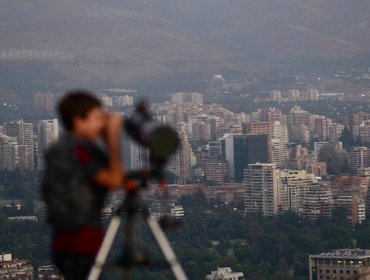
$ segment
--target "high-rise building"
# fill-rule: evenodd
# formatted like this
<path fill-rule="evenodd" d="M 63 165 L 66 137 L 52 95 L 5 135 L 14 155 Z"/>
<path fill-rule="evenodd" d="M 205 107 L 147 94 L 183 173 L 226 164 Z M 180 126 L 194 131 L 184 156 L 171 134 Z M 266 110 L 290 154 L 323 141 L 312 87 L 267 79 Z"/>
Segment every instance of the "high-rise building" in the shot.
<path fill-rule="evenodd" d="M 274 139 L 278 139 L 287 143 L 288 143 L 289 139 L 288 138 L 288 129 L 286 125 L 284 125 L 279 121 L 276 121 L 272 122 L 272 134 L 271 138 Z"/>
<path fill-rule="evenodd" d="M 217 160 L 212 160 L 214 161 L 209 161 L 204 164 L 204 175 L 207 180 L 212 181 L 216 184 L 221 184 L 227 181 L 228 180 L 229 172 L 228 163 L 227 161 Z"/>
<path fill-rule="evenodd" d="M 370 217 L 370 191 L 367 191 L 367 193 L 365 199 L 365 211 L 366 211 L 365 213 L 366 217 Z"/>
<path fill-rule="evenodd" d="M 319 153 L 318 160 L 322 162 L 326 162 L 328 168 L 328 172 L 334 174 L 332 173 L 337 173 L 344 169 L 348 167 L 348 154 L 346 150 L 342 148 L 342 143 L 338 141 L 332 141 L 327 144 L 321 147 Z"/>
<path fill-rule="evenodd" d="M 362 169 L 366 167 L 370 167 L 370 150 L 366 147 L 356 147 L 349 151 L 348 156 L 349 167 L 350 167 L 352 171 L 356 172 L 358 169 Z"/>
<path fill-rule="evenodd" d="M 105 95 L 103 95 L 99 97 L 99 99 L 104 106 L 107 107 L 112 107 L 113 105 L 113 97 Z"/>
<path fill-rule="evenodd" d="M 200 166 L 201 170 L 204 170 L 205 166 L 205 164 L 209 162 L 211 160 L 210 157 L 210 153 L 209 148 L 208 146 L 204 146 L 199 148 L 195 151 L 196 161 L 196 163 Z"/>
<path fill-rule="evenodd" d="M 40 110 L 53 111 L 55 108 L 56 98 L 57 100 L 57 94 L 51 93 L 50 92 L 46 93 L 40 92 L 38 92 L 33 95 L 33 99 L 34 109 L 36 110 Z"/>
<path fill-rule="evenodd" d="M 271 147 L 272 131 L 272 123 L 269 121 L 265 121 L 267 122 L 257 122 L 247 123 L 247 134 L 250 135 L 267 135 L 267 139 L 268 149 L 267 148 L 268 154 L 268 159 L 271 163 L 272 155 Z"/>
<path fill-rule="evenodd" d="M 197 121 L 193 123 L 192 124 L 192 140 L 195 141 L 209 141 L 210 139 L 210 125 L 207 123 L 201 121 Z"/>
<path fill-rule="evenodd" d="M 0 170 L 7 170 L 12 171 L 18 168 L 19 153 L 18 152 L 18 142 L 17 142 L 15 137 L 10 137 L 6 135 L 4 135 L 0 137 Z"/>
<path fill-rule="evenodd" d="M 220 124 L 220 119 L 216 117 L 212 117 L 208 119 L 208 123 L 210 128 L 210 140 L 212 140 L 213 141 L 217 139 L 217 129 Z"/>
<path fill-rule="evenodd" d="M 133 97 L 128 95 L 124 95 L 126 96 L 117 96 L 113 97 L 113 105 L 116 106 L 132 106 L 134 102 L 133 99 Z"/>
<path fill-rule="evenodd" d="M 221 142 L 219 141 L 210 141 L 208 145 L 209 147 L 209 159 L 212 160 L 219 160 L 223 157 L 222 152 Z"/>
<path fill-rule="evenodd" d="M 281 100 L 282 94 L 281 96 L 281 91 L 279 90 L 272 90 L 271 93 L 271 97 L 272 101 L 275 101 L 280 102 Z"/>
<path fill-rule="evenodd" d="M 268 135 L 264 134 L 252 135 L 248 134 L 247 137 L 247 164 L 251 164 L 259 162 L 260 163 L 265 163 L 269 162 L 269 152 Z"/>
<path fill-rule="evenodd" d="M 351 117 L 350 115 L 349 124 L 351 126 L 355 126 L 360 124 L 368 120 L 370 120 L 370 113 L 364 112 L 356 112 L 358 113 L 353 113 Z"/>
<path fill-rule="evenodd" d="M 313 183 L 310 189 L 306 194 L 305 199 L 303 205 L 303 215 L 310 219 L 316 219 L 320 217 L 331 217 L 334 204 L 334 201 L 331 189 L 326 185 L 318 183 Z"/>
<path fill-rule="evenodd" d="M 314 101 L 318 101 L 319 99 L 319 91 L 316 89 L 310 89 L 308 90 L 309 100 Z"/>
<path fill-rule="evenodd" d="M 364 221 L 366 217 L 366 213 L 365 206 L 366 208 L 365 196 L 365 192 L 361 190 L 361 187 L 354 187 L 354 188 L 338 195 L 335 202 L 336 206 L 342 207 L 346 209 L 346 213 L 347 219 L 351 224 L 353 226 Z"/>
<path fill-rule="evenodd" d="M 306 111 L 304 111 L 301 107 L 297 106 L 295 106 L 289 111 L 288 116 L 288 129 L 290 140 L 291 141 L 308 142 L 310 138 L 309 131 L 310 117 L 310 113 Z"/>
<path fill-rule="evenodd" d="M 327 176 L 327 167 L 325 162 L 311 162 L 308 167 L 308 172 L 314 174 L 314 175 L 319 177 L 323 177 Z"/>
<path fill-rule="evenodd" d="M 288 167 L 291 169 L 301 170 L 303 169 L 305 170 L 307 166 L 308 153 L 308 149 L 304 147 L 301 146 L 303 145 L 296 145 L 296 146 L 289 149 L 289 154 Z"/>
<path fill-rule="evenodd" d="M 37 122 L 37 133 L 38 145 L 39 151 L 43 152 L 44 151 L 53 143 L 58 139 L 59 135 L 59 129 L 58 120 L 56 119 L 52 119 L 48 120 L 42 120 Z"/>
<path fill-rule="evenodd" d="M 339 249 L 315 255 L 309 255 L 309 280 L 330 279 L 337 279 L 366 280 L 370 279 L 370 250 L 365 250 L 356 248 L 358 249 Z"/>
<path fill-rule="evenodd" d="M 343 124 L 336 123 L 332 123 L 328 128 L 328 139 L 332 141 L 335 140 L 339 140 L 345 127 Z"/>
<path fill-rule="evenodd" d="M 51 119 L 49 120 L 42 120 L 37 122 L 37 130 L 38 150 L 39 154 L 38 156 L 37 165 L 38 169 L 43 169 L 44 167 L 44 160 L 43 156 L 44 152 L 51 146 L 51 144 L 58 140 L 59 134 L 59 129 L 58 120 L 56 119 Z"/>
<path fill-rule="evenodd" d="M 149 151 L 143 146 L 139 144 L 125 134 L 122 138 L 122 159 L 123 157 L 125 163 L 125 167 L 129 170 L 139 170 L 147 168 L 149 164 Z"/>
<path fill-rule="evenodd" d="M 271 162 L 277 164 L 278 167 L 286 167 L 288 163 L 289 156 L 288 139 L 288 130 L 286 125 L 282 125 L 279 121 L 274 121 L 272 124 L 272 128 L 271 151 Z"/>
<path fill-rule="evenodd" d="M 35 144 L 34 141 L 34 135 L 33 124 L 31 123 L 23 123 L 23 142 L 21 141 L 20 140 L 19 144 L 24 145 L 32 146 L 32 148 L 33 148 Z"/>
<path fill-rule="evenodd" d="M 174 122 L 177 123 L 181 123 L 185 121 L 185 114 L 184 110 L 183 105 L 177 104 L 175 107 Z"/>
<path fill-rule="evenodd" d="M 270 140 L 272 136 L 272 123 L 269 121 L 265 121 L 263 122 L 253 122 L 247 123 L 247 134 L 257 135 L 260 134 L 267 134 Z"/>
<path fill-rule="evenodd" d="M 305 170 L 281 170 L 280 173 L 281 184 L 280 193 L 280 211 L 290 211 L 298 213 L 303 213 L 303 203 L 305 199 L 306 193 L 310 190 L 311 186 L 316 180 L 313 174 L 307 174 Z"/>
<path fill-rule="evenodd" d="M 259 213 L 265 216 L 272 216 L 278 214 L 279 210 L 280 181 L 280 171 L 277 169 L 275 164 L 266 164 L 258 163 L 256 164 L 249 164 L 247 168 L 244 171 L 244 177 L 245 197 L 244 201 L 245 209 L 245 213 Z"/>
<path fill-rule="evenodd" d="M 286 116 L 282 111 L 282 110 L 275 108 L 265 108 L 263 109 L 258 109 L 257 111 L 253 112 L 249 115 L 244 115 L 244 122 L 248 123 L 249 122 L 272 122 L 272 123 L 277 121 L 281 123 L 282 125 L 286 125 Z"/>
<path fill-rule="evenodd" d="M 34 168 L 35 163 L 34 162 L 34 142 L 33 123 L 26 123 L 22 120 L 18 121 L 14 121 L 10 122 L 4 124 L 4 131 L 6 135 L 10 136 L 15 138 L 19 146 L 18 148 L 19 154 L 19 158 L 20 162 L 18 167 L 21 169 L 26 169 L 30 170 Z"/>
<path fill-rule="evenodd" d="M 370 120 L 365 120 L 367 121 L 364 121 L 358 125 L 353 125 L 352 127 L 352 131 L 353 139 L 357 140 L 361 140 L 363 142 L 369 142 L 370 140 Z"/>
<path fill-rule="evenodd" d="M 233 272 L 230 267 L 218 267 L 216 271 L 212 271 L 211 273 L 206 276 L 205 280 L 244 280 L 244 274 L 241 272 Z"/>
<path fill-rule="evenodd" d="M 229 177 L 238 181 L 242 181 L 242 175 L 243 169 L 247 166 L 246 135 L 240 135 L 226 134 L 223 139 L 221 139 L 222 150 L 222 154 L 224 154 L 226 159 L 229 164 Z"/>
<path fill-rule="evenodd" d="M 278 167 L 282 168 L 286 167 L 288 162 L 289 156 L 288 143 L 279 139 L 272 139 L 271 142 L 271 163 L 275 163 Z"/>
<path fill-rule="evenodd" d="M 334 122 L 330 119 L 323 116 L 317 115 L 311 115 L 310 118 L 310 130 L 314 138 L 320 140 L 325 140 L 328 138 L 329 134 L 329 127 L 331 127 L 333 123 Z"/>
<path fill-rule="evenodd" d="M 172 94 L 171 97 L 171 103 L 179 105 L 186 103 L 188 104 L 199 105 L 203 105 L 203 95 L 195 92 L 191 93 L 177 92 L 179 93 Z"/>
<path fill-rule="evenodd" d="M 203 94 L 197 93 L 193 92 L 195 93 L 191 93 L 191 103 L 195 105 L 203 105 Z"/>
<path fill-rule="evenodd" d="M 34 142 L 33 135 L 33 124 L 31 123 L 26 123 L 22 120 L 18 120 L 20 121 L 12 121 L 4 124 L 4 133 L 9 136 L 11 137 L 15 137 L 17 141 L 20 145 L 28 145 L 32 146 L 34 145 L 33 140 Z"/>
<path fill-rule="evenodd" d="M 176 175 L 178 179 L 179 183 L 184 184 L 187 180 L 191 180 L 192 177 L 191 168 L 194 155 L 186 134 L 182 132 L 178 135 L 180 135 L 180 146 L 178 150 L 171 156 L 167 166 L 168 170 Z"/>
<path fill-rule="evenodd" d="M 263 134 L 257 135 L 245 135 L 241 134 L 239 135 L 227 134 L 221 141 L 222 148 L 222 152 L 225 156 L 225 158 L 228 162 L 229 166 L 229 177 L 234 180 L 240 182 L 243 180 L 243 173 L 245 168 L 247 168 L 248 164 L 259 162 L 262 163 L 268 163 L 268 146 L 267 135 Z"/>
<path fill-rule="evenodd" d="M 300 91 L 297 89 L 293 89 L 289 90 L 289 100 L 291 101 L 295 101 L 300 99 Z"/>
<path fill-rule="evenodd" d="M 33 170 L 34 168 L 34 150 L 32 146 L 26 145 L 18 145 L 18 168 L 22 170 Z"/>
<path fill-rule="evenodd" d="M 183 104 L 184 100 L 184 93 L 180 92 L 176 93 L 171 95 L 171 103 L 179 105 Z"/>
<path fill-rule="evenodd" d="M 23 124 L 24 124 L 23 120 L 18 120 L 20 121 L 14 121 L 7 123 L 4 124 L 3 129 L 4 133 L 9 136 L 15 138 L 18 143 L 20 144 L 24 144 L 24 133 Z"/>
<path fill-rule="evenodd" d="M 320 141 L 322 142 L 314 142 L 314 154 L 317 160 L 319 157 L 320 149 L 324 146 L 330 142 L 324 141 Z"/>

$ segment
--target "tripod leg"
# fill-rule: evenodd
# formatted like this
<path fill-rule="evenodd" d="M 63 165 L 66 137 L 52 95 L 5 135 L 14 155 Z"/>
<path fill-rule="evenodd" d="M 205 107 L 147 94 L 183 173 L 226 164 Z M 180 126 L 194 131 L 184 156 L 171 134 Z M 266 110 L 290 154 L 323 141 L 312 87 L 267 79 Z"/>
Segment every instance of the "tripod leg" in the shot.
<path fill-rule="evenodd" d="M 133 247 L 135 242 L 134 233 L 134 226 L 132 213 L 129 213 L 126 217 L 126 222 L 124 228 L 125 235 L 124 236 L 124 242 L 125 250 L 124 250 L 128 261 L 135 257 L 133 255 L 134 251 L 134 247 Z M 126 280 L 132 280 L 133 274 L 133 266 L 129 266 L 123 269 L 123 279 Z"/>
<path fill-rule="evenodd" d="M 175 254 L 164 233 L 158 223 L 156 219 L 149 215 L 148 215 L 146 219 L 146 222 L 154 237 L 157 243 L 164 255 L 174 275 L 177 280 L 187 280 L 187 276 L 185 274 L 180 264 L 177 259 Z"/>
<path fill-rule="evenodd" d="M 102 245 L 96 258 L 95 261 L 94 265 L 91 270 L 89 275 L 88 280 L 98 280 L 98 279 L 100 275 L 104 264 L 111 248 L 115 237 L 121 223 L 121 217 L 118 215 L 114 215 L 110 223 L 103 241 Z"/>

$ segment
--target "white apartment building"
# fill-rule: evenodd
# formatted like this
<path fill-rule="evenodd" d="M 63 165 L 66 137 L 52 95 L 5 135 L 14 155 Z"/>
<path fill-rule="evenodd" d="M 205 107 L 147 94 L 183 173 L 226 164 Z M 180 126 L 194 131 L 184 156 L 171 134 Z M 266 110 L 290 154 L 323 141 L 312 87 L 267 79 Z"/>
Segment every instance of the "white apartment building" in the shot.
<path fill-rule="evenodd" d="M 305 170 L 281 170 L 280 173 L 281 182 L 280 197 L 280 211 L 292 211 L 298 213 L 303 213 L 303 205 L 307 192 L 310 190 L 312 183 L 316 182 L 314 174 L 307 174 Z"/>
<path fill-rule="evenodd" d="M 310 219 L 316 219 L 320 217 L 331 217 L 332 212 L 334 205 L 334 201 L 333 197 L 332 192 L 329 187 L 323 184 L 313 183 L 309 191 L 306 193 L 305 198 L 303 205 L 303 215 Z"/>
<path fill-rule="evenodd" d="M 245 204 L 245 213 L 260 213 L 264 216 L 272 216 L 278 214 L 279 208 L 280 177 L 280 173 L 275 164 L 265 163 L 264 164 L 258 163 L 256 164 L 249 164 L 247 169 L 244 170 L 244 178 L 245 196 L 244 200 Z"/>
<path fill-rule="evenodd" d="M 216 271 L 212 271 L 211 273 L 206 276 L 205 280 L 244 280 L 244 274 L 241 272 L 233 272 L 230 267 L 218 267 Z"/>
<path fill-rule="evenodd" d="M 44 152 L 58 139 L 59 135 L 59 128 L 58 119 L 51 119 L 49 120 L 42 120 L 37 122 L 37 129 L 38 149 L 39 153 L 38 162 L 38 169 L 43 169 L 44 165 L 44 161 L 43 156 Z"/>

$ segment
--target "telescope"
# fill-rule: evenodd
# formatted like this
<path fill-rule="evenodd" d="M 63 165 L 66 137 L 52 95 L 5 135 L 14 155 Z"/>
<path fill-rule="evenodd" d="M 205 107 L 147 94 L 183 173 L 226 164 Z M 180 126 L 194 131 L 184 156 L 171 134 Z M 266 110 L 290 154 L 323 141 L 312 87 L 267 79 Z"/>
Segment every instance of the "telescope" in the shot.
<path fill-rule="evenodd" d="M 124 124 L 127 134 L 131 136 L 132 139 L 149 150 L 150 154 L 150 162 L 153 173 L 158 172 L 157 176 L 160 176 L 164 165 L 166 164 L 170 157 L 177 149 L 179 145 L 179 138 L 177 133 L 174 129 L 167 125 L 162 124 L 151 117 L 145 102 L 141 101 L 137 105 L 133 114 L 129 117 L 125 119 Z"/>
<path fill-rule="evenodd" d="M 125 119 L 124 124 L 126 132 L 135 141 L 149 150 L 150 154 L 150 170 L 142 170 L 130 172 L 125 176 L 126 192 L 126 196 L 121 206 L 118 208 L 109 225 L 101 247 L 89 275 L 88 280 L 98 280 L 121 223 L 121 215 L 125 213 L 124 238 L 124 254 L 117 264 L 124 268 L 124 279 L 128 280 L 132 279 L 132 270 L 134 266 L 148 264 L 149 260 L 146 253 L 139 250 L 135 247 L 134 216 L 140 215 L 144 219 L 147 226 L 152 234 L 176 280 L 188 280 L 186 275 L 162 229 L 177 226 L 178 222 L 165 217 L 159 222 L 149 213 L 149 209 L 139 194 L 140 189 L 146 188 L 148 184 L 148 180 L 152 177 L 162 180 L 164 167 L 170 157 L 177 149 L 179 145 L 179 137 L 175 130 L 169 126 L 164 125 L 152 118 L 144 102 L 140 102 L 131 116 Z M 137 187 L 129 187 L 129 182 L 138 181 Z"/>

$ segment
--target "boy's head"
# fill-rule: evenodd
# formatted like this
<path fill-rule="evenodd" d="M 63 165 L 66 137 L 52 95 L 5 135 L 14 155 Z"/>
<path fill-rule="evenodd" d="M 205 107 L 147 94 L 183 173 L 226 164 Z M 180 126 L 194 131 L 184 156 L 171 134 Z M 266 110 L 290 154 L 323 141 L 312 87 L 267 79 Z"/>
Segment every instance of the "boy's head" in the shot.
<path fill-rule="evenodd" d="M 58 111 L 62 122 L 67 130 L 72 133 L 90 139 L 96 139 L 103 131 L 105 124 L 105 114 L 101 102 L 90 92 L 83 90 L 75 90 L 67 93 L 61 100 L 58 105 Z"/>

